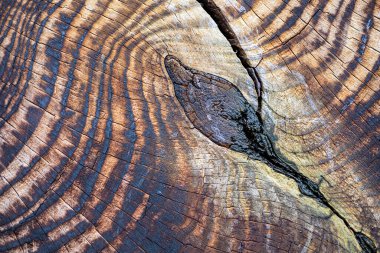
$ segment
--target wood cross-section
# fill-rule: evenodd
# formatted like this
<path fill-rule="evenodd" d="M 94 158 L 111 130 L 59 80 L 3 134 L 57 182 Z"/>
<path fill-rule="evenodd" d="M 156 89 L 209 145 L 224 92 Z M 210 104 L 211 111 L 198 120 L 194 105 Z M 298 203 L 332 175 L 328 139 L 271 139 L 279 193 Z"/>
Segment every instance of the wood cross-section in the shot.
<path fill-rule="evenodd" d="M 267 1 L 261 0 L 4 0 L 0 2 L 0 252 L 362 252 L 375 252 L 380 245 L 380 216 L 379 104 L 380 6 L 376 0 L 312 0 Z M 183 91 L 180 85 L 209 85 L 209 90 Z M 281 173 L 280 166 L 288 166 L 296 174 Z M 303 188 L 300 174 L 313 186 Z M 169 67 L 165 58 L 178 65 Z M 272 164 L 277 159 L 281 165 Z"/>

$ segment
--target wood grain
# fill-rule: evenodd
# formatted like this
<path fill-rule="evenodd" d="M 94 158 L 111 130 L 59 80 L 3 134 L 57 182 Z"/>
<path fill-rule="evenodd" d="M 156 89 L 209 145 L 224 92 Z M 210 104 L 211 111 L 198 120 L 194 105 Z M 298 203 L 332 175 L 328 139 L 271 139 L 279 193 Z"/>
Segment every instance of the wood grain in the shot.
<path fill-rule="evenodd" d="M 190 121 L 176 96 L 174 84 L 165 67 L 164 58 L 172 54 L 187 66 L 223 79 L 235 85 L 253 109 L 260 111 L 260 119 L 277 152 L 313 182 L 320 182 L 319 189 L 331 205 L 355 231 L 363 233 L 378 248 L 380 244 L 379 101 L 379 4 L 375 1 L 334 0 L 330 1 L 282 1 L 216 0 L 212 1 L 148 0 L 3 0 L 0 6 L 0 252 L 353 252 L 365 251 L 353 232 L 330 208 L 301 193 L 295 181 L 273 170 L 264 162 L 252 159 L 247 155 L 216 144 L 206 136 Z M 215 3 L 235 38 L 233 42 L 205 7 L 205 2 Z M 245 56 L 244 64 L 236 49 L 230 45 L 239 45 Z M 260 82 L 260 87 L 247 69 L 252 68 Z M 367 252 L 377 251 L 368 247 Z"/>

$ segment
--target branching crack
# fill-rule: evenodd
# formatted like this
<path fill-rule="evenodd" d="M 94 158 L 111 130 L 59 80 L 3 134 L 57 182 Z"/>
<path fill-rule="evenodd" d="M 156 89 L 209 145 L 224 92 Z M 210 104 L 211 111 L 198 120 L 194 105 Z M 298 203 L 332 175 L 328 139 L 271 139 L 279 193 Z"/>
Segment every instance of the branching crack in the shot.
<path fill-rule="evenodd" d="M 356 231 L 350 224 L 330 203 L 319 189 L 319 185 L 301 173 L 295 165 L 284 161 L 279 153 L 275 149 L 263 126 L 261 114 L 263 85 L 257 70 L 251 65 L 247 56 L 231 26 L 219 7 L 211 0 L 197 0 L 216 23 L 219 29 L 229 42 L 232 48 L 254 83 L 258 98 L 258 109 L 254 110 L 241 93 L 233 84 L 222 78 L 200 71 L 192 69 L 184 65 L 175 56 L 166 56 L 165 61 L 165 66 L 174 85 L 175 93 L 187 116 L 197 129 L 215 143 L 238 152 L 246 153 L 250 158 L 262 161 L 269 165 L 273 170 L 294 180 L 302 194 L 315 199 L 320 203 L 330 209 L 332 213 L 341 219 L 347 228 L 351 230 L 364 253 L 376 253 L 376 246 L 370 238 L 361 232 Z M 318 14 L 317 10 L 308 23 Z"/>
<path fill-rule="evenodd" d="M 310 23 L 317 15 L 321 10 L 322 9 L 317 9 L 310 19 L 307 22 L 299 31 L 286 40 L 282 42 L 281 41 L 281 46 L 283 46 L 290 42 L 292 40 L 303 32 L 306 28 L 307 27 L 308 27 Z"/>

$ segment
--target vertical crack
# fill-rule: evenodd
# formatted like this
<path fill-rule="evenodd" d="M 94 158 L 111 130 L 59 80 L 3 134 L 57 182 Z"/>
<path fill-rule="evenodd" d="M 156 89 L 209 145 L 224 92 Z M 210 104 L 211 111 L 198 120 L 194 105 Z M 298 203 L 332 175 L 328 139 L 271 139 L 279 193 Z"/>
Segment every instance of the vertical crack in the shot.
<path fill-rule="evenodd" d="M 248 73 L 252 80 L 255 86 L 255 90 L 257 94 L 258 100 L 258 108 L 257 113 L 260 121 L 262 124 L 262 114 L 261 116 L 262 108 L 262 97 L 263 87 L 261 79 L 255 67 L 252 66 L 247 55 L 241 45 L 238 38 L 234 32 L 228 21 L 224 15 L 219 7 L 211 0 L 197 0 L 214 21 L 217 25 L 220 31 L 223 35 L 229 42 L 234 52 L 235 52 L 241 63 Z"/>

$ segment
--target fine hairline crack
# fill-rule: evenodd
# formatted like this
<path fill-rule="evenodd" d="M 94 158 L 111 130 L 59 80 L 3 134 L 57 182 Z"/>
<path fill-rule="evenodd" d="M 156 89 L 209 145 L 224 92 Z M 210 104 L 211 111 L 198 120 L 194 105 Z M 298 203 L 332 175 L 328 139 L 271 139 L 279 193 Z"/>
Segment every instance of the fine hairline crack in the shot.
<path fill-rule="evenodd" d="M 220 8 L 211 0 L 197 0 L 197 1 L 215 22 L 220 31 L 227 40 L 238 58 L 252 80 L 254 84 L 258 99 L 258 108 L 256 114 L 261 124 L 263 124 L 262 115 L 262 100 L 263 85 L 259 75 L 255 67 L 252 66 L 245 51 L 242 47 L 237 36 L 230 25 Z M 361 232 L 356 231 L 350 224 L 327 200 L 319 189 L 317 189 L 317 196 L 312 197 L 330 209 L 333 214 L 340 218 L 348 229 L 352 231 L 363 252 L 368 253 L 376 252 L 376 246 L 370 238 Z M 298 177 L 306 178 L 306 180 L 311 181 L 311 180 L 302 174 L 298 172 L 296 176 L 285 175 L 297 181 Z M 278 167 L 274 164 L 268 164 L 276 171 L 278 172 L 275 167 Z M 312 16 L 314 17 L 320 10 L 319 10 Z M 282 170 L 281 174 L 284 174 Z"/>

